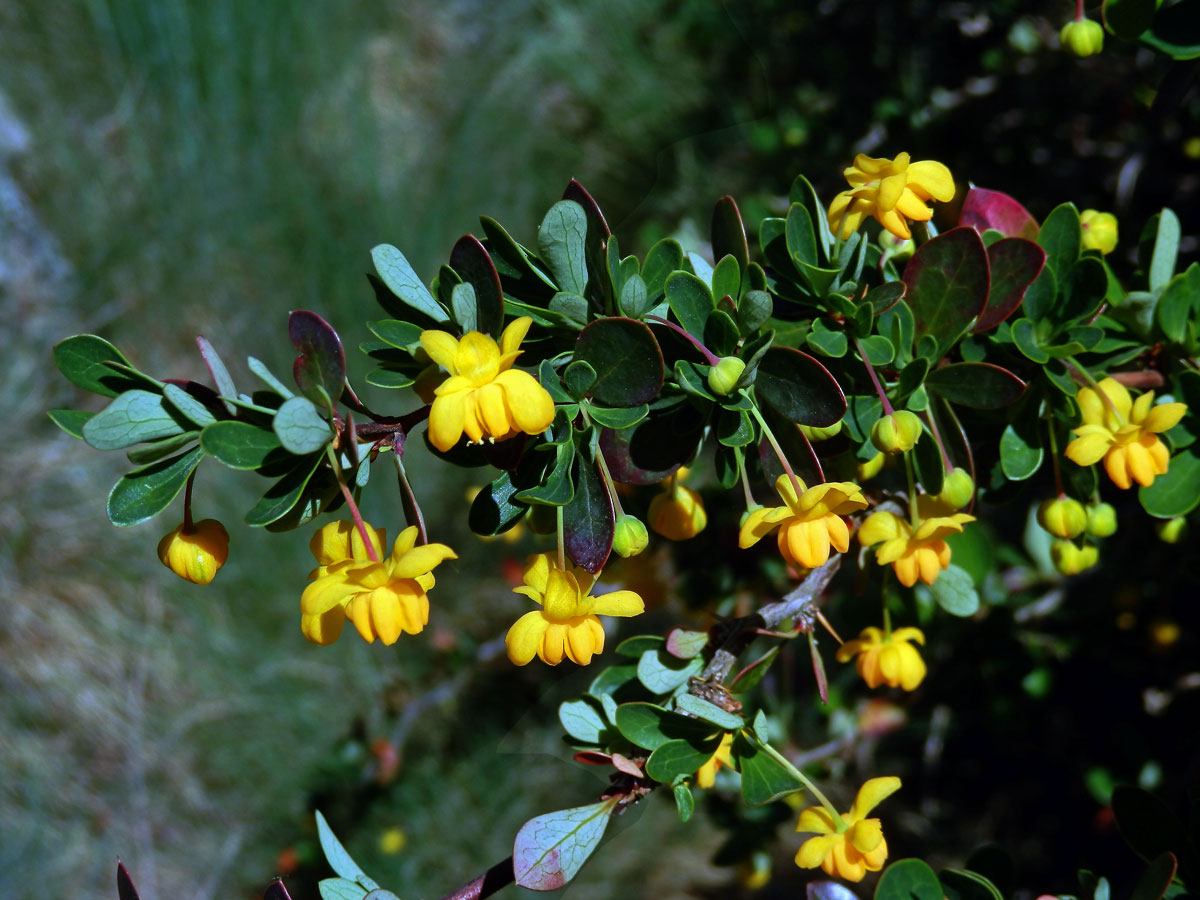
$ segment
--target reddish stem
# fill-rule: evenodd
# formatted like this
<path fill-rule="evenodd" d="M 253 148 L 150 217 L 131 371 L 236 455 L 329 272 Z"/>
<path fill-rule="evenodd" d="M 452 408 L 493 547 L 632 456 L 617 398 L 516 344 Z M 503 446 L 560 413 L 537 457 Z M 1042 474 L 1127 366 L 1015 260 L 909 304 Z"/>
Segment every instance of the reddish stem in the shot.
<path fill-rule="evenodd" d="M 514 881 L 513 861 L 511 856 L 452 893 L 444 896 L 441 900 L 483 900 Z"/>
<path fill-rule="evenodd" d="M 892 415 L 894 410 L 875 372 L 859 339 L 853 338 L 856 348 L 874 386 L 877 393 L 881 400 L 885 414 Z"/>
<path fill-rule="evenodd" d="M 665 326 L 673 330 L 689 341 L 705 358 L 709 365 L 715 366 L 719 363 L 719 359 L 697 339 L 681 327 L 661 317 L 651 315 L 646 317 L 647 321 L 652 321 Z"/>

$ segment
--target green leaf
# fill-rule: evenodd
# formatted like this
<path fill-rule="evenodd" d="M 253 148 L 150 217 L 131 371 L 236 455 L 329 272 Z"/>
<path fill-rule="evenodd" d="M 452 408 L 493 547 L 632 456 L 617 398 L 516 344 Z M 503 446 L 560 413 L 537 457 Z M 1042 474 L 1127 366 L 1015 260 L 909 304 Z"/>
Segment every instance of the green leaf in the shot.
<path fill-rule="evenodd" d="M 173 455 L 194 443 L 198 439 L 199 431 L 193 431 L 147 443 L 129 449 L 126 454 L 132 465 L 139 467 L 144 467 Z"/>
<path fill-rule="evenodd" d="M 498 339 L 503 326 L 504 310 L 504 300 L 500 279 L 496 268 L 483 244 L 472 235 L 465 235 L 455 243 L 450 256 L 449 264 L 463 281 L 463 287 L 469 287 L 472 311 L 473 328 Z M 456 287 L 452 294 L 456 300 L 459 293 Z"/>
<path fill-rule="evenodd" d="M 1017 320 L 1012 324 L 1011 333 L 1018 350 L 1035 363 L 1044 364 L 1049 361 L 1050 355 L 1041 347 L 1037 334 L 1037 327 L 1034 322 L 1027 318 L 1022 318 Z"/>
<path fill-rule="evenodd" d="M 928 374 L 924 381 L 927 390 L 957 404 L 979 409 L 998 409 L 1012 405 L 1020 399 L 1026 387 L 1025 383 L 1014 374 L 998 366 L 987 363 L 957 363 L 935 369 Z"/>
<path fill-rule="evenodd" d="M 53 359 L 60 372 L 73 384 L 85 390 L 105 396 L 112 397 L 141 385 L 134 380 L 119 374 L 103 363 L 110 361 L 129 366 L 129 362 L 117 348 L 107 341 L 95 335 L 84 334 L 68 337 L 53 347 Z"/>
<path fill-rule="evenodd" d="M 710 759 L 719 747 L 720 736 L 706 742 L 694 743 L 684 740 L 672 740 L 663 744 L 652 752 L 646 763 L 646 773 L 654 780 L 669 784 L 677 778 L 693 774 Z"/>
<path fill-rule="evenodd" d="M 691 659 L 699 655 L 707 645 L 709 639 L 708 632 L 692 631 L 676 628 L 669 633 L 666 640 L 665 648 L 671 655 L 681 659 Z"/>
<path fill-rule="evenodd" d="M 322 900 L 364 900 L 368 891 L 356 882 L 339 877 L 335 878 L 323 879 L 317 884 Z"/>
<path fill-rule="evenodd" d="M 801 203 L 793 203 L 789 209 L 786 220 L 785 233 L 787 250 L 793 262 L 798 266 L 803 263 L 812 266 L 820 265 L 817 249 L 817 235 L 811 216 Z"/>
<path fill-rule="evenodd" d="M 472 285 L 465 283 L 460 283 L 453 286 L 451 290 L 451 314 L 454 321 L 464 332 L 481 330 L 477 324 L 477 304 L 475 291 Z"/>
<path fill-rule="evenodd" d="M 1038 234 L 1037 242 L 1046 251 L 1046 265 L 1054 274 L 1056 283 L 1062 283 L 1080 255 L 1081 249 L 1081 229 L 1078 211 L 1072 203 L 1064 203 L 1054 209 L 1045 219 Z M 1033 317 L 1033 312 L 1026 313 Z"/>
<path fill-rule="evenodd" d="M 123 392 L 106 407 L 82 425 L 81 432 L 84 440 L 95 449 L 102 450 L 122 449 L 142 441 L 150 441 L 183 433 L 185 429 L 174 415 L 164 408 L 162 395 L 138 389 Z"/>
<path fill-rule="evenodd" d="M 51 409 L 47 414 L 56 425 L 67 434 L 76 438 L 83 439 L 82 429 L 85 423 L 94 417 L 95 413 L 88 411 L 69 409 Z"/>
<path fill-rule="evenodd" d="M 377 368 L 370 371 L 365 377 L 366 382 L 374 386 L 386 389 L 400 389 L 408 387 L 415 383 L 415 378 L 402 372 L 381 368 Z"/>
<path fill-rule="evenodd" d="M 757 737 L 740 731 L 734 738 L 732 752 L 742 776 L 741 788 L 744 800 L 749 806 L 759 806 L 800 790 L 803 786 L 781 762 L 765 750 Z"/>
<path fill-rule="evenodd" d="M 445 310 L 437 301 L 415 272 L 401 251 L 384 243 L 371 249 L 372 260 L 380 277 L 389 290 L 408 306 L 429 317 L 439 324 L 448 324 L 450 320 Z"/>
<path fill-rule="evenodd" d="M 561 506 L 570 503 L 574 495 L 574 486 L 570 477 L 575 455 L 574 443 L 570 440 L 566 440 L 555 447 L 555 462 L 549 474 L 537 485 L 519 490 L 513 498 L 521 503 Z"/>
<path fill-rule="evenodd" d="M 920 246 L 905 266 L 903 277 L 906 288 L 906 301 L 913 311 L 917 336 L 928 334 L 937 340 L 936 358 L 940 359 L 971 325 L 985 308 L 989 292 L 989 269 L 987 252 L 977 231 L 969 227 L 957 227 L 934 238 Z"/>
<path fill-rule="evenodd" d="M 895 349 L 892 344 L 887 338 L 880 335 L 870 335 L 860 341 L 870 363 L 875 366 L 883 366 L 890 365 L 895 357 Z"/>
<path fill-rule="evenodd" d="M 315 452 L 322 449 L 332 440 L 333 434 L 329 424 L 310 399 L 302 396 L 294 396 L 285 401 L 276 412 L 272 425 L 274 431 L 283 447 L 293 454 L 302 455 Z"/>
<path fill-rule="evenodd" d="M 988 878 L 973 871 L 947 868 L 940 871 L 939 878 L 945 892 L 945 900 L 1005 900 L 1000 891 Z"/>
<path fill-rule="evenodd" d="M 274 391 L 284 398 L 289 398 L 293 396 L 292 391 L 288 388 L 271 373 L 264 363 L 254 357 L 248 357 L 247 365 L 251 372 L 257 376 Z"/>
<path fill-rule="evenodd" d="M 718 200 L 714 208 L 711 222 L 710 235 L 714 258 L 720 260 L 727 255 L 732 257 L 738 266 L 739 272 L 747 267 L 749 262 L 749 249 L 744 225 L 736 203 L 731 196 L 726 195 Z M 721 296 L 728 294 L 736 300 L 739 294 L 735 292 L 725 291 Z"/>
<path fill-rule="evenodd" d="M 713 311 L 707 320 L 703 337 L 703 341 L 714 354 L 721 357 L 735 354 L 740 334 L 737 326 L 730 311 L 718 308 Z"/>
<path fill-rule="evenodd" d="M 1136 40 L 1151 27 L 1157 10 L 1156 0 L 1103 0 L 1102 16 L 1105 27 L 1113 34 L 1123 40 Z"/>
<path fill-rule="evenodd" d="M 676 708 L 700 720 L 711 723 L 727 731 L 738 729 L 746 725 L 741 716 L 729 712 L 693 694 L 687 693 L 678 695 L 675 699 Z"/>
<path fill-rule="evenodd" d="M 582 205 L 572 200 L 561 200 L 553 205 L 546 214 L 538 230 L 538 242 L 539 250 L 558 286 L 561 290 L 583 295 L 588 285 L 588 273 L 586 260 L 587 217 Z"/>
<path fill-rule="evenodd" d="M 512 500 L 518 489 L 513 480 L 514 473 L 502 472 L 499 477 L 481 490 L 474 498 L 468 516 L 468 525 L 474 533 L 488 536 L 492 536 L 505 532 L 515 525 L 526 514 L 528 505 Z"/>
<path fill-rule="evenodd" d="M 633 274 L 626 280 L 621 289 L 618 301 L 618 305 L 622 314 L 630 318 L 639 319 L 651 309 L 651 301 L 645 281 L 639 274 Z"/>
<path fill-rule="evenodd" d="M 521 887 L 541 891 L 556 890 L 572 880 L 601 841 L 618 798 L 613 797 L 594 804 L 545 814 L 527 821 L 518 832 L 514 843 L 512 862 L 515 883 Z"/>
<path fill-rule="evenodd" d="M 1153 251 L 1148 271 L 1149 289 L 1154 292 L 1166 286 L 1174 275 L 1181 233 L 1180 221 L 1174 212 L 1168 208 L 1164 208 L 1159 215 Z"/>
<path fill-rule="evenodd" d="M 689 821 L 694 812 L 695 804 L 694 797 L 688 785 L 682 781 L 673 786 L 672 790 L 681 822 L 685 822 Z"/>
<path fill-rule="evenodd" d="M 590 316 L 590 309 L 587 299 L 578 294 L 569 292 L 557 292 L 551 300 L 548 308 L 550 312 L 558 314 L 569 324 L 581 328 L 588 323 Z"/>
<path fill-rule="evenodd" d="M 1189 321 L 1196 321 L 1200 313 L 1200 264 L 1192 263 L 1185 272 L 1173 278 L 1169 283 L 1159 299 L 1156 308 L 1156 314 L 1160 328 L 1171 341 L 1178 343 L 1184 341 Z"/>
<path fill-rule="evenodd" d="M 575 400 L 582 400 L 596 380 L 596 373 L 594 368 L 587 362 L 580 360 L 575 360 L 566 367 L 563 373 L 562 380 L 570 397 Z"/>
<path fill-rule="evenodd" d="M 840 420 L 847 410 L 845 396 L 832 374 L 814 358 L 802 352 L 788 348 L 774 347 L 765 353 L 759 365 L 754 388 L 755 394 L 782 416 L 795 423 L 818 427 L 828 427 Z"/>
<path fill-rule="evenodd" d="M 591 744 L 599 744 L 601 736 L 608 728 L 608 724 L 605 720 L 598 701 L 586 697 L 561 703 L 558 712 L 560 722 L 565 732 L 570 736 L 581 742 Z"/>
<path fill-rule="evenodd" d="M 830 328 L 823 320 L 818 318 L 812 321 L 812 328 L 805 339 L 808 346 L 825 356 L 838 358 L 845 355 L 848 348 L 848 342 L 844 331 L 839 328 Z"/>
<path fill-rule="evenodd" d="M 202 428 L 216 421 L 215 417 L 202 403 L 176 384 L 166 382 L 163 389 L 163 396 L 165 400 L 190 422 Z"/>
<path fill-rule="evenodd" d="M 740 294 L 741 270 L 736 260 L 731 254 L 719 258 L 718 264 L 714 268 L 711 295 L 715 301 L 719 301 L 728 296 L 735 304 Z"/>
<path fill-rule="evenodd" d="M 216 422 L 206 427 L 200 434 L 200 444 L 207 454 L 228 467 L 241 470 L 259 469 L 270 453 L 282 447 L 280 440 L 274 432 L 240 421 L 229 420 Z"/>
<path fill-rule="evenodd" d="M 616 429 L 623 429 L 631 427 L 644 419 L 649 411 L 649 406 L 644 403 L 638 406 L 627 408 L 609 408 L 588 404 L 587 409 L 589 416 L 597 423 L 605 427 Z"/>
<path fill-rule="evenodd" d="M 666 281 L 673 272 L 684 268 L 684 252 L 677 241 L 668 238 L 659 241 L 649 250 L 643 263 L 641 274 L 646 286 L 649 297 L 652 301 L 664 294 Z"/>
<path fill-rule="evenodd" d="M 321 812 L 316 810 L 315 815 L 320 843 L 326 859 L 330 866 L 339 876 L 357 883 L 367 890 L 375 890 L 380 886 L 366 875 L 345 849 L 341 843 L 333 833 Z"/>
<path fill-rule="evenodd" d="M 613 503 L 593 461 L 580 452 L 577 456 L 577 468 L 572 499 L 563 509 L 564 542 L 566 553 L 577 566 L 594 575 L 600 572 L 611 552 L 615 526 Z"/>
<path fill-rule="evenodd" d="M 664 374 L 662 353 L 649 327 L 633 319 L 614 317 L 594 321 L 581 331 L 575 347 L 575 359 L 588 362 L 598 374 L 590 395 L 600 403 L 612 407 L 632 407 L 654 400 L 661 388 Z"/>
<path fill-rule="evenodd" d="M 1104 302 L 1108 286 L 1106 269 L 1103 263 L 1095 256 L 1083 256 L 1070 269 L 1065 283 L 1060 281 L 1060 294 L 1057 317 L 1060 321 L 1091 318 Z"/>
<path fill-rule="evenodd" d="M 651 703 L 637 702 L 621 704 L 617 709 L 616 726 L 622 735 L 638 747 L 653 750 L 672 740 L 699 742 L 710 741 L 716 729 L 713 725 L 670 711 Z"/>
<path fill-rule="evenodd" d="M 1142 41 L 1152 46 L 1177 60 L 1186 60 L 1200 57 L 1200 16 L 1194 2 L 1183 2 L 1172 5 L 1166 5 L 1159 9 L 1150 32 L 1142 35 Z"/>
<path fill-rule="evenodd" d="M 1041 465 L 1044 451 L 1041 443 L 1039 421 L 1036 417 L 1026 416 L 1008 425 L 1003 432 L 1000 443 L 1000 455 L 1001 469 L 1006 477 L 1014 481 L 1025 480 L 1037 472 Z"/>
<path fill-rule="evenodd" d="M 1058 292 L 1058 282 L 1054 271 L 1045 265 L 1038 276 L 1026 291 L 1022 308 L 1022 312 L 1025 317 L 1035 322 L 1043 320 L 1054 307 Z"/>
<path fill-rule="evenodd" d="M 730 691 L 737 693 L 745 693 L 757 686 L 770 668 L 780 650 L 780 646 L 776 645 L 753 663 L 743 669 L 730 685 Z"/>
<path fill-rule="evenodd" d="M 877 316 L 892 308 L 904 296 L 906 288 L 902 281 L 891 281 L 874 287 L 869 290 L 864 301 L 871 309 L 873 314 Z"/>
<path fill-rule="evenodd" d="M 834 245 L 835 240 L 827 220 L 825 205 L 821 203 L 812 185 L 804 176 L 800 175 L 794 180 L 789 193 L 790 202 L 802 204 L 816 228 L 818 246 L 824 259 L 829 259 L 831 250 Z"/>
<path fill-rule="evenodd" d="M 743 447 L 752 442 L 755 438 L 756 433 L 750 415 L 744 411 L 721 410 L 717 418 L 716 429 L 717 437 L 720 444 L 730 447 Z"/>
<path fill-rule="evenodd" d="M 685 684 L 691 676 L 699 673 L 703 667 L 703 661 L 699 657 L 686 661 L 677 659 L 664 650 L 644 652 L 638 661 L 638 678 L 647 689 L 656 694 L 665 694 L 670 693 Z"/>
<path fill-rule="evenodd" d="M 933 870 L 924 861 L 917 859 L 905 859 L 893 863 L 885 869 L 876 886 L 873 900 L 943 900 L 942 886 Z"/>
<path fill-rule="evenodd" d="M 291 466 L 251 509 L 246 515 L 245 520 L 247 524 L 257 527 L 269 525 L 287 514 L 299 501 L 310 479 L 323 457 L 320 453 L 315 453 L 310 456 L 296 458 Z"/>
<path fill-rule="evenodd" d="M 107 514 L 113 524 L 122 527 L 134 525 L 153 517 L 167 508 L 185 484 L 188 478 L 204 456 L 204 451 L 198 447 L 182 454 L 129 472 L 116 483 L 109 495 L 107 502 Z"/>
<path fill-rule="evenodd" d="M 1179 852 L 1183 847 L 1186 834 L 1183 824 L 1171 808 L 1152 794 L 1140 788 L 1127 785 L 1119 785 L 1114 789 L 1111 801 L 1113 813 L 1120 831 L 1127 844 L 1144 860 L 1152 861 L 1165 852 Z"/>
<path fill-rule="evenodd" d="M 973 580 L 968 573 L 956 565 L 951 564 L 948 568 L 940 573 L 929 589 L 937 603 L 947 612 L 955 616 L 966 617 L 972 616 L 977 612 L 980 602 Z"/>
<path fill-rule="evenodd" d="M 340 397 L 345 381 L 346 366 L 341 340 L 332 326 L 316 313 L 304 310 L 290 312 L 288 324 L 289 338 L 300 355 L 296 359 L 293 366 L 294 379 L 298 387 L 310 400 L 323 406 L 330 402 L 336 403 Z"/>
<path fill-rule="evenodd" d="M 1173 854 L 1164 852 L 1153 860 L 1139 878 L 1131 896 L 1131 900 L 1160 900 L 1164 896 L 1174 879 L 1177 867 L 1177 860 Z"/>
<path fill-rule="evenodd" d="M 694 337 L 702 341 L 706 322 L 713 309 L 713 299 L 709 287 L 698 277 L 688 272 L 678 271 L 671 274 L 666 281 L 665 290 L 667 303 L 683 328 Z"/>
<path fill-rule="evenodd" d="M 615 653 L 634 658 L 639 658 L 645 652 L 649 650 L 657 650 L 665 646 L 665 639 L 659 636 L 647 635 L 635 635 L 620 642 L 615 649 Z"/>
<path fill-rule="evenodd" d="M 1041 247 L 1031 241 L 1018 238 L 1004 238 L 987 248 L 990 272 L 990 285 L 986 304 L 971 330 L 972 334 L 990 330 L 1006 319 L 1020 306 L 1032 284 L 1037 280 L 1045 265 L 1046 253 Z"/>
<path fill-rule="evenodd" d="M 1156 476 L 1151 486 L 1138 488 L 1139 500 L 1147 513 L 1157 518 L 1172 518 L 1190 513 L 1200 502 L 1200 460 L 1194 445 L 1170 459 L 1167 474 Z"/>
<path fill-rule="evenodd" d="M 751 290 L 746 293 L 739 303 L 737 309 L 737 317 L 738 325 L 742 335 L 747 336 L 758 330 L 770 317 L 773 311 L 773 302 L 769 293 L 761 290 Z"/>

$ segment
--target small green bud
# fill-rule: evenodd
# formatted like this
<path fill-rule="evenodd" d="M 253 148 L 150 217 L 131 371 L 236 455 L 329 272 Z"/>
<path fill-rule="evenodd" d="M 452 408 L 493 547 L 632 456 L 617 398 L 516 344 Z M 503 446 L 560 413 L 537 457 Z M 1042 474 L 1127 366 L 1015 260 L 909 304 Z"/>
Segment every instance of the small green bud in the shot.
<path fill-rule="evenodd" d="M 911 450 L 921 436 L 922 426 L 920 419 L 912 412 L 907 410 L 900 410 L 882 417 L 873 426 L 871 432 L 871 440 L 876 449 L 887 454 L 898 454 Z"/>
<path fill-rule="evenodd" d="M 1066 51 L 1079 58 L 1084 58 L 1100 53 L 1103 47 L 1104 35 L 1102 26 L 1096 21 L 1088 19 L 1067 22 L 1060 31 L 1060 43 Z"/>
<path fill-rule="evenodd" d="M 962 509 L 970 503 L 975 491 L 975 483 L 967 471 L 956 466 L 952 471 L 945 476 L 942 490 L 937 496 L 938 501 L 954 510 Z"/>
<path fill-rule="evenodd" d="M 1084 532 L 1087 525 L 1087 514 L 1083 506 L 1079 501 L 1069 497 L 1060 497 L 1044 501 L 1039 507 L 1037 515 L 1039 525 L 1049 533 L 1060 539 L 1074 539 Z"/>
<path fill-rule="evenodd" d="M 1050 553 L 1052 561 L 1056 569 L 1063 575 L 1075 575 L 1094 567 L 1098 560 L 1098 550 L 1094 545 L 1085 544 L 1082 548 L 1070 540 L 1060 539 L 1051 544 Z"/>
<path fill-rule="evenodd" d="M 885 460 L 885 456 L 882 452 L 878 452 L 869 460 L 858 463 L 856 468 L 857 482 L 864 483 L 877 475 L 882 469 Z"/>
<path fill-rule="evenodd" d="M 798 427 L 808 440 L 815 443 L 830 439 L 841 433 L 843 422 L 840 420 L 833 425 L 825 427 L 819 427 L 800 425 Z"/>
<path fill-rule="evenodd" d="M 618 517 L 615 524 L 613 544 L 613 549 L 621 558 L 628 558 L 639 554 L 644 551 L 648 544 L 648 533 L 645 524 L 636 517 L 626 514 Z"/>
<path fill-rule="evenodd" d="M 710 389 L 719 396 L 725 396 L 733 392 L 746 368 L 745 362 L 737 357 L 729 356 L 720 359 L 715 365 L 710 368 L 707 378 L 707 382 Z"/>
<path fill-rule="evenodd" d="M 1105 538 L 1112 535 L 1117 529 L 1117 517 L 1114 507 L 1107 503 L 1098 503 L 1087 508 L 1087 522 L 1085 530 L 1087 535 L 1092 538 Z"/>
<path fill-rule="evenodd" d="M 1187 536 L 1188 528 L 1188 521 L 1182 516 L 1166 520 L 1162 520 L 1157 523 L 1156 528 L 1160 540 L 1169 544 L 1175 544 L 1180 542 Z"/>

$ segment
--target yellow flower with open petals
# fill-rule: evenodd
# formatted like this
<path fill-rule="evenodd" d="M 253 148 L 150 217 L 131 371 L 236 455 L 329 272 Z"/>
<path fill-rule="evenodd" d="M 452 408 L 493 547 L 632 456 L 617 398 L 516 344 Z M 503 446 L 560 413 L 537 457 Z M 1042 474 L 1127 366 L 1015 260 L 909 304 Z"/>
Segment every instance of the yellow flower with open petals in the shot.
<path fill-rule="evenodd" d="M 721 767 L 734 768 L 731 751 L 733 739 L 733 733 L 727 732 L 722 739 L 717 749 L 709 760 L 698 769 L 695 775 L 697 786 L 703 789 L 711 788 L 715 781 L 715 774 Z"/>
<path fill-rule="evenodd" d="M 341 521 L 326 525 L 314 535 L 309 545 L 319 565 L 309 576 L 313 581 L 304 590 L 301 600 L 301 627 L 306 639 L 327 646 L 339 637 L 346 618 L 351 620 L 364 640 L 370 643 L 378 637 L 386 645 L 394 644 L 401 633 L 418 634 L 428 621 L 429 604 L 426 592 L 436 583 L 431 571 L 443 560 L 457 558 L 453 550 L 444 544 L 434 543 L 416 546 L 417 526 L 408 527 L 397 537 L 390 555 L 385 557 L 386 531 L 364 524 L 377 561 L 373 561 L 361 534 L 352 521 Z"/>
<path fill-rule="evenodd" d="M 918 578 L 926 584 L 932 584 L 943 569 L 949 566 L 952 552 L 944 540 L 948 535 L 963 531 L 963 525 L 975 520 L 973 516 L 962 513 L 927 517 L 920 520 L 916 528 L 906 520 L 889 511 L 877 511 L 867 518 L 859 529 L 858 538 L 863 547 L 881 544 L 876 550 L 876 560 L 879 565 L 891 564 L 900 582 L 910 588 Z"/>
<path fill-rule="evenodd" d="M 948 168 L 942 163 L 934 161 L 911 162 L 908 152 L 902 152 L 894 160 L 857 155 L 852 166 L 845 169 L 844 174 L 852 188 L 838 194 L 831 204 L 828 215 L 830 229 L 844 241 L 859 227 L 867 215 L 873 216 L 893 235 L 906 240 L 912 237 L 907 220 L 926 221 L 932 217 L 932 210 L 926 205 L 929 200 L 947 201 L 953 198 L 955 191 L 954 183 Z"/>
<path fill-rule="evenodd" d="M 593 656 L 603 651 L 605 633 L 597 615 L 628 617 L 644 612 L 643 599 L 633 591 L 621 590 L 597 596 L 590 593 L 596 578 L 574 565 L 567 570 L 560 569 L 552 560 L 554 553 L 542 553 L 530 557 L 523 575 L 525 585 L 513 589 L 540 604 L 541 608 L 525 614 L 508 630 L 505 641 L 509 658 L 516 665 L 525 666 L 536 655 L 549 665 L 558 665 L 565 657 L 580 665 L 588 665 Z"/>
<path fill-rule="evenodd" d="M 450 374 L 436 389 L 428 422 L 429 441 L 439 450 L 448 451 L 465 433 L 471 442 L 480 442 L 486 437 L 492 440 L 503 440 L 519 433 L 540 434 L 550 426 L 554 417 L 554 403 L 548 392 L 529 373 L 510 367 L 521 352 L 519 346 L 533 321 L 528 316 L 513 320 L 503 331 L 499 344 L 488 335 L 475 331 L 468 332 L 461 340 L 444 331 L 428 330 L 421 333 L 420 342 L 430 358 Z"/>
<path fill-rule="evenodd" d="M 829 875 L 856 882 L 861 881 L 867 871 L 879 871 L 887 858 L 887 847 L 879 819 L 865 817 L 873 808 L 901 787 L 901 780 L 894 776 L 869 779 L 859 790 L 850 812 L 841 815 L 838 822 L 823 806 L 806 807 L 800 814 L 795 831 L 817 834 L 803 843 L 796 854 L 795 861 L 800 868 L 815 868 L 819 866 Z"/>
<path fill-rule="evenodd" d="M 1167 474 L 1170 453 L 1157 435 L 1175 426 L 1187 411 L 1186 404 L 1176 402 L 1154 405 L 1154 392 L 1146 392 L 1133 401 L 1127 389 L 1113 378 L 1105 378 L 1098 385 L 1099 390 L 1089 387 L 1080 388 L 1077 396 L 1084 424 L 1073 430 L 1077 438 L 1068 444 L 1064 455 L 1081 466 L 1091 465 L 1103 459 L 1106 472 L 1119 488 L 1128 489 L 1134 481 L 1148 487 L 1158 475 Z"/>
<path fill-rule="evenodd" d="M 926 673 L 926 667 L 918 651 L 908 642 L 915 641 L 923 645 L 925 641 L 923 633 L 915 627 L 904 627 L 887 634 L 877 627 L 868 627 L 861 632 L 858 639 L 846 642 L 839 647 L 836 655 L 837 661 L 845 663 L 854 657 L 857 671 L 871 689 L 883 684 L 912 691 L 920 684 Z"/>
<path fill-rule="evenodd" d="M 749 513 L 742 525 L 739 534 L 739 548 L 748 548 L 779 526 L 778 545 L 783 558 L 796 567 L 813 568 L 823 565 L 828 559 L 832 548 L 843 554 L 849 548 L 849 529 L 842 517 L 865 508 L 867 503 L 858 486 L 849 482 L 835 482 L 819 484 L 808 489 L 800 479 L 785 474 L 776 479 L 776 489 L 786 504 L 780 507 L 761 507 Z"/>

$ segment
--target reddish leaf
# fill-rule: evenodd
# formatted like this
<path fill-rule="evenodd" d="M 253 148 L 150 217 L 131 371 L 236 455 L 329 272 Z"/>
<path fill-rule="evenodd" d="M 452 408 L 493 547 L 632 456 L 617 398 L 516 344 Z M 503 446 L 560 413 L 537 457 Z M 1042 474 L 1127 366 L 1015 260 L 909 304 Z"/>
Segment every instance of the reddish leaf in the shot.
<path fill-rule="evenodd" d="M 1041 247 L 1031 241 L 1018 238 L 1004 238 L 987 248 L 990 271 L 990 286 L 986 305 L 972 329 L 972 333 L 979 333 L 993 328 L 1013 313 L 1021 304 L 1029 287 L 1042 271 L 1046 260 L 1046 253 Z"/>
<path fill-rule="evenodd" d="M 905 267 L 903 279 L 907 289 L 906 299 L 914 314 L 917 335 L 929 334 L 937 340 L 937 353 L 935 359 L 940 359 L 976 319 L 984 309 L 989 293 L 989 274 L 988 257 L 979 233 L 972 228 L 958 227 L 936 237 L 921 246 Z"/>
<path fill-rule="evenodd" d="M 615 527 L 613 504 L 594 462 L 586 460 L 581 453 L 577 458 L 577 472 L 574 482 L 574 496 L 563 510 L 564 541 L 566 552 L 575 564 L 594 575 L 600 572 L 611 551 Z"/>
<path fill-rule="evenodd" d="M 664 369 L 662 352 L 650 328 L 643 323 L 632 319 L 613 317 L 591 322 L 580 334 L 575 347 L 575 359 L 588 362 L 598 375 L 590 390 L 590 395 L 604 405 L 616 407 L 632 407 L 654 399 L 662 387 Z"/>
<path fill-rule="evenodd" d="M 289 893 L 281 880 L 277 878 L 265 889 L 263 896 L 263 900 L 291 900 Z"/>
<path fill-rule="evenodd" d="M 290 340 L 300 353 L 294 361 L 293 372 L 295 383 L 305 395 L 320 407 L 324 407 L 325 401 L 319 389 L 323 389 L 330 403 L 337 403 L 345 382 L 346 365 L 341 340 L 333 327 L 320 316 L 310 311 L 301 310 L 290 313 L 288 327 Z"/>
<path fill-rule="evenodd" d="M 562 199 L 575 201 L 583 208 L 587 216 L 589 229 L 595 228 L 598 236 L 605 240 L 612 234 L 597 203 L 587 190 L 578 182 L 572 178 L 565 190 Z"/>
<path fill-rule="evenodd" d="M 472 235 L 464 235 L 455 243 L 450 256 L 450 265 L 463 281 L 473 287 L 476 299 L 476 329 L 499 339 L 503 324 L 503 294 L 499 276 L 493 261 L 481 242 Z"/>
<path fill-rule="evenodd" d="M 846 412 L 845 395 L 838 383 L 825 367 L 813 357 L 798 350 L 784 347 L 773 347 L 765 353 L 758 367 L 755 383 L 755 393 L 783 417 L 794 423 L 817 427 L 827 427 L 839 421 Z"/>
<path fill-rule="evenodd" d="M 1017 402 L 1025 390 L 1026 383 L 1010 371 L 994 364 L 979 362 L 963 362 L 935 368 L 925 379 L 925 386 L 928 391 L 938 395 L 953 403 L 979 409 L 996 409 L 1008 407 Z"/>
<path fill-rule="evenodd" d="M 139 896 L 127 871 L 123 863 L 118 862 L 117 873 L 117 882 L 118 896 L 119 900 L 140 900 Z"/>
<path fill-rule="evenodd" d="M 644 777 L 644 773 L 639 763 L 619 753 L 613 753 L 611 758 L 613 766 L 619 771 L 637 778 Z"/>
<path fill-rule="evenodd" d="M 1038 233 L 1038 224 L 1031 214 L 1015 199 L 1002 192 L 975 187 L 971 187 L 965 199 L 959 220 L 959 225 L 970 226 L 981 232 L 988 229 L 1000 231 L 1007 237 L 1034 239 Z"/>
<path fill-rule="evenodd" d="M 721 198 L 715 206 L 711 223 L 711 238 L 714 261 L 720 261 L 725 255 L 733 255 L 743 272 L 749 264 L 749 252 L 747 239 L 742 219 L 736 203 L 732 197 L 727 195 Z"/>

